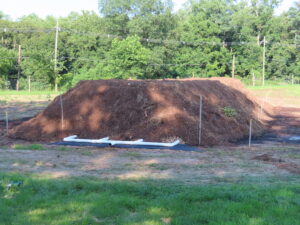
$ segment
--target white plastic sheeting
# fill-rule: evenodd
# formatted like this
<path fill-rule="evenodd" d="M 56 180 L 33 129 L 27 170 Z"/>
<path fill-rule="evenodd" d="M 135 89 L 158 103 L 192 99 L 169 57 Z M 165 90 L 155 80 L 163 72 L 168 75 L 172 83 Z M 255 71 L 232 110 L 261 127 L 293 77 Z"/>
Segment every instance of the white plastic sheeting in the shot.
<path fill-rule="evenodd" d="M 143 139 L 139 139 L 134 141 L 130 141 L 114 140 L 110 140 L 109 137 L 107 137 L 99 139 L 77 139 L 77 135 L 73 135 L 63 139 L 63 141 L 68 142 L 79 142 L 104 144 L 115 145 L 142 145 L 155 146 L 168 147 L 172 147 L 180 143 L 179 139 L 175 141 L 170 143 L 158 142 L 144 142 Z"/>

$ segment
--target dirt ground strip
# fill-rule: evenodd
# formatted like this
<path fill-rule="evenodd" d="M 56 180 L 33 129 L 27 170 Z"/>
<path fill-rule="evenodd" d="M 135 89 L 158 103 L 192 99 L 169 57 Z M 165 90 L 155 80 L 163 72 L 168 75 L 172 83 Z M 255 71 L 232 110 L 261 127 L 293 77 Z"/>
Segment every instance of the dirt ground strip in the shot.
<path fill-rule="evenodd" d="M 269 133 L 273 133 L 279 136 L 300 136 L 300 108 L 292 107 L 275 107 L 275 113 L 276 113 L 272 121 L 269 122 L 269 128 L 268 126 Z"/>
<path fill-rule="evenodd" d="M 277 183 L 282 179 L 288 179 L 292 182 L 300 182 L 300 168 L 295 172 L 276 166 L 272 161 L 256 160 L 253 158 L 262 154 L 267 154 L 285 164 L 296 165 L 300 165 L 300 148 L 296 147 L 285 147 L 281 146 L 273 147 L 268 147 L 236 148 L 208 149 L 201 152 L 190 152 L 163 150 L 139 150 L 117 149 L 106 149 L 63 147 L 47 146 L 48 150 L 18 150 L 4 149 L 0 150 L 0 170 L 3 171 L 32 173 L 44 176 L 49 176 L 54 178 L 74 176 L 91 176 L 100 178 L 119 179 L 169 179 L 182 181 L 188 183 L 240 182 L 238 181 L 252 180 L 264 182 L 269 179 L 275 179 Z"/>

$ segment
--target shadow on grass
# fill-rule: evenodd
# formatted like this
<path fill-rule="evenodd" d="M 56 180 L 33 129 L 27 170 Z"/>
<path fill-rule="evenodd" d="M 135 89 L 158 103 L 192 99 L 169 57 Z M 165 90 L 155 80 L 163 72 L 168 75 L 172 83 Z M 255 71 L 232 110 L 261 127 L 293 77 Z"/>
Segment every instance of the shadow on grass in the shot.
<path fill-rule="evenodd" d="M 242 185 L 214 185 L 190 186 L 168 181 L 143 180 L 133 181 L 111 181 L 88 178 L 51 179 L 15 174 L 9 174 L 1 173 L 0 178 L 0 224 L 7 224 L 130 224 L 221 224 L 289 224 L 294 225 L 300 221 L 300 185 L 278 185 L 274 186 Z M 19 182 L 23 183 L 19 186 L 14 184 Z"/>

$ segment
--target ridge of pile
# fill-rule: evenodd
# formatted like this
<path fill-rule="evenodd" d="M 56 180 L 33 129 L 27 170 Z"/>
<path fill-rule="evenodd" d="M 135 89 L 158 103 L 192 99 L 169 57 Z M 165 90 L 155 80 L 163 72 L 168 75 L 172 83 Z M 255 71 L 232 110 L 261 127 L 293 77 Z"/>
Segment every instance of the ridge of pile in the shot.
<path fill-rule="evenodd" d="M 264 129 L 264 124 L 256 119 L 260 109 L 259 102 L 247 91 L 239 80 L 228 78 L 210 78 L 208 79 L 177 79 L 155 80 L 105 80 L 81 81 L 74 87 L 61 96 L 63 104 L 64 117 L 63 128 L 61 121 L 61 107 L 60 96 L 55 98 L 46 109 L 31 119 L 24 122 L 11 130 L 9 136 L 13 138 L 17 138 L 32 141 L 58 141 L 69 135 L 77 135 L 81 138 L 102 138 L 108 136 L 112 139 L 131 140 L 142 138 L 146 141 L 171 141 L 177 138 L 190 145 L 197 145 L 199 134 L 199 96 L 203 96 L 202 133 L 202 139 L 201 144 L 207 146 L 224 144 L 247 136 L 249 132 L 249 120 L 254 118 L 253 129 L 253 134 L 258 136 Z M 225 108 L 234 110 L 234 115 L 229 115 L 225 113 Z"/>

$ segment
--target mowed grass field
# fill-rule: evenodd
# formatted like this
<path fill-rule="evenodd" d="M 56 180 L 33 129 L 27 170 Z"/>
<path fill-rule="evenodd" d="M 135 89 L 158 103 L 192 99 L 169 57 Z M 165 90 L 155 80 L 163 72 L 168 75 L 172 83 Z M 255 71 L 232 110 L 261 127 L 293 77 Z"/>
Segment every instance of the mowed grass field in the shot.
<path fill-rule="evenodd" d="M 277 86 L 273 85 L 259 86 L 248 86 L 247 88 L 257 97 L 275 106 L 297 107 L 300 107 L 300 84 L 297 84 L 293 85 L 283 85 Z"/>
<path fill-rule="evenodd" d="M 300 84 L 296 84 L 294 85 L 279 85 L 281 86 L 276 85 L 258 86 L 247 86 L 248 89 L 254 92 L 270 91 L 275 93 L 276 92 L 282 92 L 286 94 L 283 96 L 292 97 L 300 97 Z"/>
<path fill-rule="evenodd" d="M 82 178 L 54 179 L 40 178 L 29 175 L 23 175 L 6 173 L 0 175 L 0 224 L 38 224 L 107 224 L 134 225 L 143 224 L 147 225 L 166 224 L 180 224 L 184 225 L 199 224 L 211 224 L 220 225 L 224 224 L 257 225 L 261 224 L 280 225 L 288 224 L 293 225 L 299 224 L 300 218 L 300 185 L 294 185 L 288 184 L 267 186 L 261 185 L 239 184 L 187 185 L 176 182 L 149 180 L 124 181 L 120 180 L 101 180 L 83 177 Z"/>
<path fill-rule="evenodd" d="M 32 92 L 26 91 L 2 90 L 0 90 L 0 104 L 3 104 L 9 102 L 14 102 L 12 103 L 21 102 L 28 102 L 33 101 L 31 102 L 42 101 L 47 101 L 51 100 L 59 94 L 62 92 L 46 91 L 30 91 Z"/>
<path fill-rule="evenodd" d="M 149 179 L 145 178 L 133 179 L 107 179 L 90 176 L 63 177 L 57 178 L 28 172 L 26 161 L 19 160 L 11 165 L 18 169 L 18 164 L 23 165 L 22 170 L 15 172 L 0 171 L 0 224 L 10 225 L 37 224 L 83 224 L 116 224 L 138 225 L 175 224 L 189 225 L 193 224 L 234 225 L 295 225 L 300 224 L 300 183 L 290 182 L 288 176 L 285 180 L 274 171 L 272 181 L 265 182 L 264 177 L 256 173 L 255 180 L 238 182 L 222 179 L 218 182 L 207 183 L 183 182 L 179 179 Z M 284 104 L 296 107 L 300 96 L 300 85 L 248 87 L 255 95 L 275 104 Z M 12 92 L 0 92 L 0 104 L 13 104 L 12 111 L 18 108 L 18 104 L 30 101 L 35 104 L 41 101 L 46 104 L 58 94 L 51 92 Z M 148 161 L 153 164 L 153 156 L 142 156 L 138 152 L 128 155 L 131 164 L 138 163 L 142 160 Z M 223 163 L 232 164 L 232 158 L 219 151 L 214 157 L 227 158 Z M 151 166 L 156 170 L 167 173 L 176 170 L 175 166 L 165 169 Z M 249 168 L 251 174 L 251 161 L 242 169 Z M 246 158 L 242 151 L 237 151 L 241 158 Z M 110 173 L 109 168 L 104 168 L 103 173 Z M 218 174 L 222 177 L 222 168 L 218 168 Z M 216 169 L 212 163 L 211 168 L 212 174 Z M 11 151 L 22 151 L 22 145 L 15 150 Z M 58 166 L 53 169 L 59 171 L 60 167 Z M 208 153 L 214 149 L 206 149 Z M 266 165 L 266 168 L 272 167 L 272 165 Z M 298 181 L 299 175 L 294 175 Z M 188 166 L 181 165 L 182 169 Z M 80 157 L 88 157 L 86 154 Z M 288 154 L 293 154 L 294 150 Z M 256 150 L 258 155 L 260 150 Z M 58 154 L 63 155 L 62 151 Z"/>

